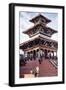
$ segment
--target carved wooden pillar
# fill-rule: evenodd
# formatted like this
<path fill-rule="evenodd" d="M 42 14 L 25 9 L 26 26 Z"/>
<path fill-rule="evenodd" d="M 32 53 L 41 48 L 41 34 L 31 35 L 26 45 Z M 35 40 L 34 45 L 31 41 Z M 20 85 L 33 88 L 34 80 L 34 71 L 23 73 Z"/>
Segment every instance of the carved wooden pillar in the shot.
<path fill-rule="evenodd" d="M 53 51 L 51 51 L 51 59 L 53 59 Z"/>
<path fill-rule="evenodd" d="M 54 50 L 53 52 L 53 60 L 54 58 Z"/>
<path fill-rule="evenodd" d="M 50 52 L 49 57 L 51 60 L 51 51 L 50 50 L 49 54 Z"/>
<path fill-rule="evenodd" d="M 50 50 L 48 50 L 48 59 L 50 59 Z"/>
<path fill-rule="evenodd" d="M 56 60 L 57 58 L 57 50 L 56 52 Z"/>
<path fill-rule="evenodd" d="M 47 57 L 49 60 L 49 50 L 47 50 Z"/>
<path fill-rule="evenodd" d="M 43 50 L 43 58 L 45 58 L 45 50 Z"/>
<path fill-rule="evenodd" d="M 47 50 L 45 48 L 45 60 L 47 57 Z"/>

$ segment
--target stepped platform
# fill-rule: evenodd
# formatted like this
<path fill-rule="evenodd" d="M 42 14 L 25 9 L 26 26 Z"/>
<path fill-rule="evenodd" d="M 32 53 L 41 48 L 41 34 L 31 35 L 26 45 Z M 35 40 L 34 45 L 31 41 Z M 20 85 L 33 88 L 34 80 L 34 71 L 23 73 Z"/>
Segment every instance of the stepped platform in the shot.
<path fill-rule="evenodd" d="M 43 77 L 56 76 L 58 75 L 58 68 L 57 64 L 54 64 L 56 63 L 52 60 L 50 60 L 46 59 L 42 61 L 41 64 L 40 64 L 38 60 L 27 61 L 25 65 L 26 66 L 20 66 L 20 77 L 24 77 L 24 75 L 26 75 L 31 74 L 31 71 L 35 71 L 36 67 L 39 67 L 39 72 L 38 77 Z M 32 75 L 33 75 L 34 74 L 32 74 Z"/>

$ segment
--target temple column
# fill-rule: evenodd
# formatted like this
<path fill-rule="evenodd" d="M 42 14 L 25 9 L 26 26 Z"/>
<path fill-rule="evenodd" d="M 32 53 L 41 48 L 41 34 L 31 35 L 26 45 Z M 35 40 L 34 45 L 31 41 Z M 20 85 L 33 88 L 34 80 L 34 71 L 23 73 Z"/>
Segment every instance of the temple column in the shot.
<path fill-rule="evenodd" d="M 47 57 L 47 50 L 45 48 L 45 60 Z"/>
<path fill-rule="evenodd" d="M 30 51 L 30 60 L 32 60 L 32 51 Z"/>
<path fill-rule="evenodd" d="M 49 51 L 47 49 L 47 58 L 49 58 Z"/>
<path fill-rule="evenodd" d="M 45 57 L 45 53 L 43 49 L 42 51 L 42 59 L 46 58 Z"/>
<path fill-rule="evenodd" d="M 30 60 L 30 52 L 28 52 L 28 60 Z"/>
<path fill-rule="evenodd" d="M 57 57 L 57 53 L 58 52 L 54 51 L 54 58 L 56 61 Z"/>
<path fill-rule="evenodd" d="M 51 51 L 49 51 L 49 59 L 51 59 Z"/>
<path fill-rule="evenodd" d="M 51 51 L 49 49 L 49 59 L 51 59 Z"/>
<path fill-rule="evenodd" d="M 34 61 L 36 58 L 36 51 L 34 49 L 33 54 Z"/>
<path fill-rule="evenodd" d="M 50 51 L 48 49 L 48 59 L 50 59 Z"/>
<path fill-rule="evenodd" d="M 37 57 L 39 61 L 40 59 L 40 49 L 38 49 L 37 52 Z"/>
<path fill-rule="evenodd" d="M 54 50 L 53 52 L 53 60 L 54 58 Z"/>
<path fill-rule="evenodd" d="M 56 60 L 57 58 L 57 50 L 56 52 Z"/>
<path fill-rule="evenodd" d="M 48 57 L 48 50 L 46 50 L 46 60 Z"/>
<path fill-rule="evenodd" d="M 53 51 L 51 51 L 51 59 L 53 59 Z"/>
<path fill-rule="evenodd" d="M 36 51 L 36 58 L 38 61 L 38 48 Z"/>
<path fill-rule="evenodd" d="M 24 58 L 26 62 L 27 60 L 27 55 L 28 55 L 26 51 L 24 51 Z"/>
<path fill-rule="evenodd" d="M 42 54 L 43 60 L 45 57 L 45 49 L 44 51 L 43 49 Z"/>

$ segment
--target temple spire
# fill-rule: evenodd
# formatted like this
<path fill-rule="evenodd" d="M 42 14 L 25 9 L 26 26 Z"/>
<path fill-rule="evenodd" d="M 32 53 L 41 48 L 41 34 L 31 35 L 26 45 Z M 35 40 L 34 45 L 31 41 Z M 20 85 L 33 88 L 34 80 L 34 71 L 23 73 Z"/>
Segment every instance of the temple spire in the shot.
<path fill-rule="evenodd" d="M 37 15 L 39 16 L 36 16 L 29 21 L 35 24 L 38 23 L 42 23 L 46 24 L 50 22 L 51 22 L 51 20 L 40 14 Z"/>

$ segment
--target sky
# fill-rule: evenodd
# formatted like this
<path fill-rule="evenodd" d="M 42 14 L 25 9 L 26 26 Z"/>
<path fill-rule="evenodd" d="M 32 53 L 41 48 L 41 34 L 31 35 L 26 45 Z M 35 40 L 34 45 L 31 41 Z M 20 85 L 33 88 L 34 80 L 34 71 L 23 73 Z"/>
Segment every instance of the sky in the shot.
<path fill-rule="evenodd" d="M 34 17 L 38 15 L 39 14 L 43 15 L 49 19 L 51 20 L 51 22 L 47 24 L 47 26 L 52 28 L 57 31 L 58 31 L 58 14 L 56 13 L 40 12 L 42 13 L 38 12 L 22 12 L 22 10 L 19 14 L 20 24 L 20 43 L 22 43 L 29 40 L 30 39 L 28 35 L 24 34 L 23 31 L 25 31 L 34 25 L 33 23 L 28 20 L 30 20 Z M 58 33 L 57 33 L 53 35 L 52 35 L 51 39 L 56 40 L 57 42 L 58 38 Z"/>
<path fill-rule="evenodd" d="M 58 31 L 58 14 L 56 13 L 40 12 L 42 13 L 38 12 L 22 12 L 22 10 L 19 14 L 19 22 L 20 20 L 19 25 L 20 23 L 19 27 L 20 26 L 19 28 L 20 32 L 19 30 L 20 34 L 19 37 L 20 35 L 20 41 L 19 39 L 20 43 L 20 44 L 24 42 L 29 40 L 30 39 L 28 35 L 23 33 L 23 31 L 25 31 L 34 25 L 33 23 L 28 20 L 30 20 L 39 14 L 43 15 L 49 19 L 51 20 L 51 22 L 47 24 L 47 26 L 52 28 L 57 31 Z M 58 41 L 58 33 L 57 33 L 53 35 L 52 35 L 51 39 Z M 25 54 L 24 53 L 21 49 L 20 52 L 21 54 Z"/>

